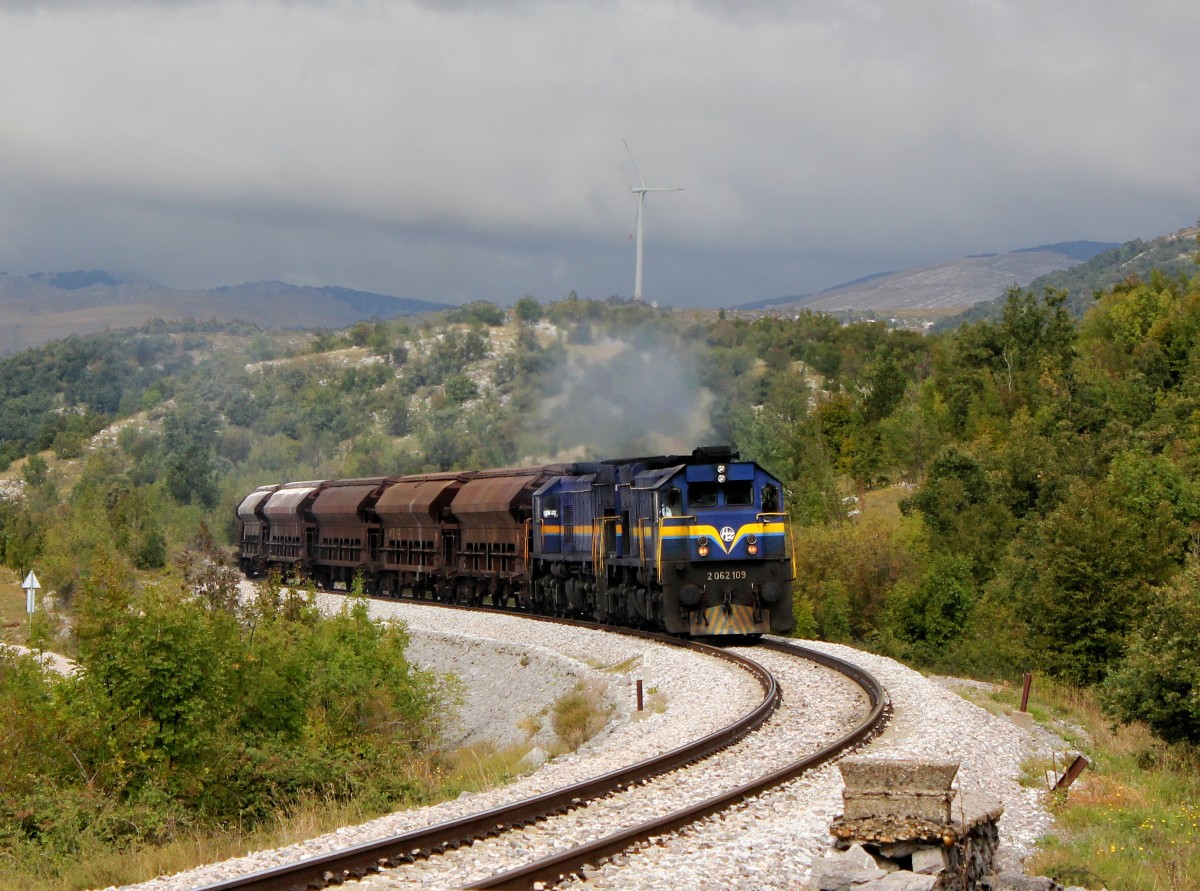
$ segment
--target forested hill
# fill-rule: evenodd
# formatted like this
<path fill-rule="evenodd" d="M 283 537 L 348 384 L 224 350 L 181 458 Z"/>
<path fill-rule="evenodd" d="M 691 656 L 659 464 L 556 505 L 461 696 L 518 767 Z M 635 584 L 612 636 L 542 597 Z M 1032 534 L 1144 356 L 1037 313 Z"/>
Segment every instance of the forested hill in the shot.
<path fill-rule="evenodd" d="M 1188 227 L 1171 234 L 1159 237 L 1147 242 L 1137 239 L 1094 256 L 1080 264 L 1041 275 L 1027 286 L 1038 294 L 1046 288 L 1062 289 L 1067 293 L 1067 309 L 1075 317 L 1082 317 L 1092 305 L 1096 293 L 1105 291 L 1130 278 L 1145 278 L 1155 271 L 1161 274 L 1190 276 L 1196 272 L 1195 258 L 1200 227 Z M 936 325 L 937 330 L 948 330 L 960 324 L 984 319 L 997 320 L 1003 315 L 1006 298 L 1002 294 L 995 299 L 978 305 L 961 314 L 944 319 Z"/>
<path fill-rule="evenodd" d="M 1200 740 L 1200 438 L 1200 276 L 1154 275 L 1114 286 L 1077 322 L 1059 292 L 1012 291 L 999 318 L 931 336 L 810 313 L 749 321 L 620 302 L 519 300 L 513 312 L 478 303 L 423 322 L 378 320 L 323 334 L 161 326 L 55 343 L 0 363 L 6 417 L 0 431 L 10 497 L 0 499 L 0 559 L 13 569 L 37 564 L 44 585 L 70 594 L 100 565 L 160 573 L 182 554 L 201 519 L 227 547 L 234 541 L 234 506 L 258 484 L 688 451 L 696 445 L 728 442 L 784 479 L 795 532 L 797 632 L 869 646 L 929 669 L 1011 679 L 1030 668 L 1102 690 L 1116 718 L 1142 717 L 1166 740 Z M 1157 691 L 1184 688 L 1188 695 L 1164 701 Z"/>
<path fill-rule="evenodd" d="M 191 318 L 226 322 L 239 321 L 267 328 L 340 328 L 371 317 L 386 319 L 447 309 L 447 305 L 342 288 L 297 286 L 281 282 L 254 282 L 208 289 L 181 289 L 168 287 L 139 275 L 92 270 L 19 276 L 0 273 L 0 356 L 73 335 L 85 335 L 111 328 L 138 326 L 153 318 L 174 321 Z"/>

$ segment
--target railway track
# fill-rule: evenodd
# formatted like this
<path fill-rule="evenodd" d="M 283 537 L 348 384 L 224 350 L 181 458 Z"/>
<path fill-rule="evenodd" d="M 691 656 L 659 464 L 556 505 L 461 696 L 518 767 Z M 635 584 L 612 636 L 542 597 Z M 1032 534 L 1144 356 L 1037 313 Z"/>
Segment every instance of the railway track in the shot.
<path fill-rule="evenodd" d="M 637 631 L 621 630 L 625 634 L 697 650 L 737 664 L 757 679 L 763 693 L 761 702 L 735 722 L 693 742 L 656 757 L 589 780 L 486 811 L 296 863 L 203 886 L 204 891 L 307 889 L 324 887 L 381 873 L 389 876 L 369 880 L 364 884 L 381 887 L 403 887 L 406 866 L 425 864 L 463 848 L 557 818 L 605 797 L 631 792 L 649 781 L 726 750 L 769 720 L 780 704 L 781 692 L 774 676 L 749 656 L 697 643 Z M 598 839 L 472 883 L 451 880 L 447 884 L 481 888 L 531 888 L 536 883 L 554 884 L 652 837 L 668 833 L 785 782 L 859 744 L 876 730 L 885 716 L 886 699 L 879 684 L 863 671 L 836 658 L 773 640 L 760 645 L 767 650 L 798 657 L 843 674 L 863 690 L 870 707 L 850 732 L 753 780 Z M 543 620 L 599 628 L 589 623 Z"/>
<path fill-rule="evenodd" d="M 816 750 L 780 766 L 757 778 L 660 818 L 642 823 L 592 842 L 465 886 L 472 889 L 530 889 L 537 883 L 549 887 L 594 869 L 608 858 L 684 828 L 794 779 L 856 747 L 879 732 L 887 717 L 888 706 L 885 690 L 870 674 L 843 660 L 796 645 L 774 640 L 765 640 L 757 646 L 779 653 L 808 660 L 843 674 L 863 689 L 870 703 L 870 709 L 851 730 Z"/>

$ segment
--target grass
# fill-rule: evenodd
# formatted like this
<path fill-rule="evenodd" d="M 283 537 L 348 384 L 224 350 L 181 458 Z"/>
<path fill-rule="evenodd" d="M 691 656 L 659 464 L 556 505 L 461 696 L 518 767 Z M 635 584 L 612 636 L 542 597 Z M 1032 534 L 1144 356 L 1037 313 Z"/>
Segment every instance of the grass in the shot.
<path fill-rule="evenodd" d="M 551 720 L 553 729 L 560 742 L 563 751 L 574 751 L 597 734 L 606 725 L 613 710 L 612 704 L 606 701 L 607 685 L 599 681 L 578 681 L 574 688 L 560 697 L 551 708 Z"/>
<path fill-rule="evenodd" d="M 73 891 L 139 882 L 257 851 L 282 847 L 384 815 L 385 811 L 373 810 L 353 800 L 348 802 L 309 796 L 268 823 L 254 829 L 232 826 L 219 830 L 184 834 L 168 844 L 118 852 L 95 844 L 79 849 L 71 859 L 0 861 L 0 888 L 28 891 Z M 486 791 L 508 782 L 526 771 L 519 763 L 529 747 L 518 746 L 499 749 L 489 744 L 465 747 L 445 755 L 436 764 L 413 764 L 413 778 L 425 788 L 425 797 L 418 806 L 456 798 L 464 792 Z"/>
<path fill-rule="evenodd" d="M 544 711 L 536 715 L 531 715 L 523 717 L 516 722 L 518 729 L 522 730 L 528 737 L 533 737 L 542 729 L 543 723 L 541 718 L 546 712 Z"/>
<path fill-rule="evenodd" d="M 642 657 L 639 653 L 622 660 L 611 664 L 590 658 L 585 658 L 585 662 L 591 667 L 597 670 L 609 673 L 620 674 L 627 674 L 642 663 Z"/>
<path fill-rule="evenodd" d="M 657 686 L 651 686 L 646 692 L 643 705 L 645 713 L 658 714 L 664 713 L 667 709 L 667 698 L 666 694 L 662 693 Z"/>
<path fill-rule="evenodd" d="M 133 883 L 242 855 L 252 851 L 283 846 L 347 825 L 357 823 L 378 815 L 365 812 L 353 803 L 308 800 L 274 822 L 251 832 L 233 826 L 222 831 L 190 834 L 164 845 L 117 852 L 95 844 L 94 849 L 80 850 L 71 862 L 59 857 L 54 861 L 11 863 L 0 866 L 0 887 L 38 891 L 68 891 Z"/>
<path fill-rule="evenodd" d="M 446 757 L 448 771 L 442 782 L 441 798 L 449 798 L 467 792 L 487 791 L 507 783 L 529 770 L 520 763 L 531 748 L 527 745 L 496 747 L 493 743 L 487 742 L 461 748 Z"/>
<path fill-rule="evenodd" d="M 1127 891 L 1197 891 L 1200 887 L 1200 752 L 1183 747 L 1169 747 L 1155 740 L 1145 727 L 1138 725 L 1116 727 L 1103 715 L 1090 692 L 1060 685 L 1041 677 L 1035 678 L 1029 709 L 1036 720 L 1054 731 L 1092 763 L 1068 791 L 1051 794 L 1050 808 L 1055 817 L 1055 829 L 1025 866 L 1030 875 L 1047 875 L 1062 884 Z M 967 690 L 968 696 L 990 710 L 1005 712 L 1017 709 L 1020 687 L 999 686 L 991 690 Z M 1026 765 L 1025 782 L 1043 788 L 1065 770 L 1067 758 Z"/>

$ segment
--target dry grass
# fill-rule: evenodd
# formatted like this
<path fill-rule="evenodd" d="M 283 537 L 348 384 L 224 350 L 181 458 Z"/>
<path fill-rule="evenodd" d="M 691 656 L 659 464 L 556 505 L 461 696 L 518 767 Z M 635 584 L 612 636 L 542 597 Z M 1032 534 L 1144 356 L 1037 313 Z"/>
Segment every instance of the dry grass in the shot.
<path fill-rule="evenodd" d="M 443 783 L 443 794 L 448 797 L 467 791 L 471 792 L 486 791 L 505 784 L 529 770 L 520 763 L 531 748 L 527 745 L 508 746 L 500 748 L 489 742 L 460 748 L 446 757 L 449 773 Z"/>
<path fill-rule="evenodd" d="M 848 491 L 843 494 L 857 494 L 860 500 L 857 505 L 847 505 L 847 508 L 857 507 L 865 514 L 869 512 L 893 517 L 898 520 L 902 516 L 899 505 L 902 500 L 912 496 L 913 492 L 911 488 L 901 485 L 893 485 L 858 493 L 852 493 Z"/>
<path fill-rule="evenodd" d="M 606 700 L 607 686 L 602 681 L 579 681 L 574 689 L 560 697 L 553 705 L 551 711 L 552 726 L 560 741 L 563 751 L 573 751 L 596 735 L 609 721 L 614 706 Z"/>
<path fill-rule="evenodd" d="M 646 695 L 644 699 L 644 711 L 648 713 L 657 714 L 664 713 L 667 709 L 667 697 L 655 685 L 646 690 Z"/>
<path fill-rule="evenodd" d="M 26 610 L 26 593 L 20 586 L 21 580 L 16 572 L 6 567 L 0 567 L 0 641 L 19 644 L 24 643 L 28 638 L 28 614 Z"/>
<path fill-rule="evenodd" d="M 544 712 L 542 714 L 523 717 L 516 722 L 517 727 L 529 737 L 533 737 L 542 729 L 543 725 L 542 716 Z"/>
<path fill-rule="evenodd" d="M 607 664 L 599 660 L 595 660 L 589 658 L 585 660 L 591 667 L 597 670 L 609 673 L 622 674 L 627 674 L 642 664 L 642 655 L 636 654 L 624 660 L 613 663 Z"/>

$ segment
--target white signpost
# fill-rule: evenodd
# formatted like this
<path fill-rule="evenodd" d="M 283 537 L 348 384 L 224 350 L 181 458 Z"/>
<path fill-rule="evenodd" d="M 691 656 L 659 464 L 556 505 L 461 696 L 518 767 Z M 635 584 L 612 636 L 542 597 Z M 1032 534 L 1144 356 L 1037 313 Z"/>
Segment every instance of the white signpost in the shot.
<path fill-rule="evenodd" d="M 27 609 L 30 619 L 30 623 L 32 626 L 32 619 L 35 609 L 36 604 L 35 599 L 35 593 L 41 586 L 34 572 L 31 569 L 21 586 L 27 593 Z"/>

